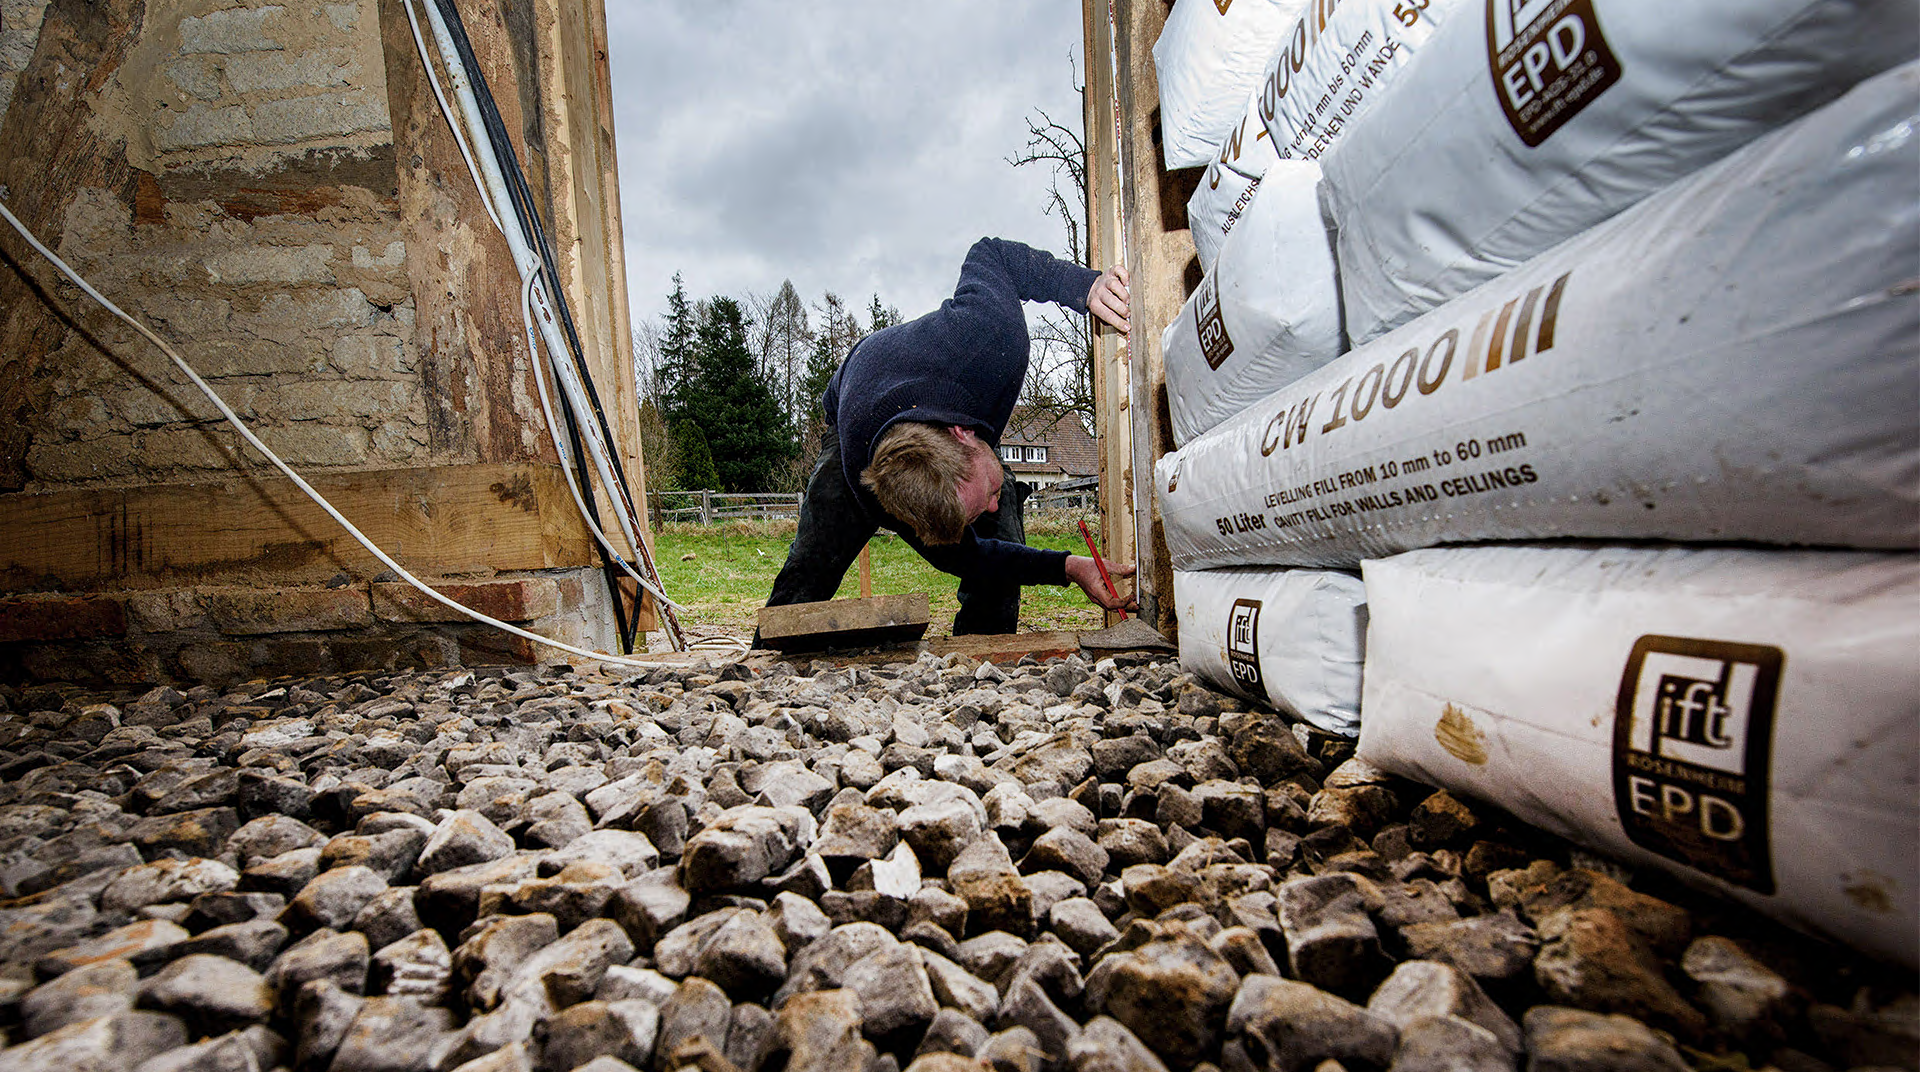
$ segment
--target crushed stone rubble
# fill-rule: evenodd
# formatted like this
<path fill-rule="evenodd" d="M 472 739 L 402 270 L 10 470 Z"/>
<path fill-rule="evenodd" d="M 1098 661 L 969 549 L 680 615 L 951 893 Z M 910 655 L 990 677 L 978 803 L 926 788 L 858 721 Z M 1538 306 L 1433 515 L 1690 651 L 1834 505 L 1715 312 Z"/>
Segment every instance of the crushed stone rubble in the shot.
<path fill-rule="evenodd" d="M 59 685 L 0 690 L 0 1072 L 777 1072 L 1138 1072 L 1197 1069 L 1222 1072 L 1646 1072 L 1916 1068 L 1920 1020 L 1912 973 L 1872 962 L 1582 851 L 1480 804 L 1393 777 L 1352 758 L 1351 744 L 1211 692 L 1172 663 L 1139 655 L 998 665 L 927 655 L 881 666 L 701 664 L 620 677 L 556 666 L 369 675 L 102 696 Z"/>

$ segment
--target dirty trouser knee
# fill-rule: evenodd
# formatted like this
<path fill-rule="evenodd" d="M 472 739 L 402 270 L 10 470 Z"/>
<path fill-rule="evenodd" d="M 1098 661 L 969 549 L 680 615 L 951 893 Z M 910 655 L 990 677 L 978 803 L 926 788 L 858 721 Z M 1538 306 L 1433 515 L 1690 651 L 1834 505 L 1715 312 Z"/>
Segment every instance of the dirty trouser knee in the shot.
<path fill-rule="evenodd" d="M 1015 633 L 1018 629 L 1021 588 L 1017 583 L 976 579 L 962 580 L 958 593 L 961 608 L 954 620 L 953 635 Z M 1033 489 L 1028 485 L 1017 482 L 1012 473 L 1003 466 L 1003 486 L 1000 509 L 977 519 L 972 527 L 977 537 L 1024 544 L 1024 501 Z"/>
<path fill-rule="evenodd" d="M 796 533 L 786 560 L 776 578 L 766 606 L 777 606 L 831 599 L 838 590 L 846 572 L 878 528 L 846 483 L 837 438 L 830 429 L 802 500 Z"/>

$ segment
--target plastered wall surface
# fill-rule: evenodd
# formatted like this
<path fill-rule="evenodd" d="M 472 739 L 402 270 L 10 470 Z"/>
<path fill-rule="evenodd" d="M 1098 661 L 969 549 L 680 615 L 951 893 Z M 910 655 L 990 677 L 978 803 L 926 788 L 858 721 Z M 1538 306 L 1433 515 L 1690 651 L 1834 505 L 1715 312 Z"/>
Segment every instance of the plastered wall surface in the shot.
<path fill-rule="evenodd" d="M 0 0 L 0 198 L 100 290 L 172 343 L 283 458 L 307 476 L 352 475 L 359 520 L 380 522 L 391 498 L 396 553 L 409 564 L 458 558 L 434 580 L 498 602 L 501 592 L 542 592 L 497 613 L 577 644 L 604 648 L 615 634 L 609 594 L 555 511 L 512 494 L 514 473 L 557 460 L 539 408 L 519 316 L 517 277 L 431 97 L 400 0 L 302 4 L 223 0 Z M 238 558 L 157 559 L 149 523 L 192 524 L 193 518 L 165 511 L 169 493 L 231 488 L 234 525 L 273 527 L 275 476 L 163 355 L 6 236 L 0 256 L 0 501 L 68 501 L 97 518 L 96 544 L 55 569 L 20 564 L 64 561 L 40 539 L 0 520 L 0 676 L 112 680 L 213 679 L 472 661 L 528 661 L 551 653 L 440 614 L 384 609 L 393 578 L 363 556 L 282 569 L 289 549 L 270 542 Z M 462 0 L 461 10 L 537 197 L 552 197 L 552 137 L 568 137 L 569 115 L 541 78 L 575 63 L 547 1 Z M 602 235 L 557 204 L 548 216 L 566 267 Z M 430 470 L 460 505 L 407 493 L 392 477 Z M 299 523 L 291 538 L 339 539 L 332 526 Z M 140 518 L 112 508 L 121 493 L 140 495 Z M 419 544 L 426 531 L 453 535 L 458 548 Z M 577 308 L 604 311 L 603 298 L 572 295 Z M 502 526 L 538 529 L 507 542 Z"/>
<path fill-rule="evenodd" d="M 20 73 L 31 58 L 46 0 L 0 0 L 0 116 L 4 113 L 11 98 Z"/>
<path fill-rule="evenodd" d="M 538 455 L 543 444 L 522 351 L 511 334 L 491 340 L 495 360 L 510 363 L 504 389 L 487 390 L 485 363 L 450 360 L 444 352 L 423 371 L 416 331 L 416 281 L 409 273 L 409 241 L 427 244 L 414 257 L 449 266 L 498 259 L 487 219 L 433 176 L 404 183 L 397 163 L 387 63 L 418 60 L 387 53 L 377 0 L 310 5 L 165 0 L 123 7 L 137 30 L 131 43 L 87 72 L 39 41 L 39 31 L 86 36 L 86 11 L 64 21 L 61 2 L 42 20 L 32 4 L 6 0 L 0 67 L 18 67 L 11 97 L 26 103 L 45 79 L 86 78 L 78 129 L 53 150 L 119 158 L 88 184 L 63 191 L 44 238 L 106 294 L 159 330 L 296 469 L 373 469 Z M 232 472 L 240 440 L 161 355 L 62 283 L 55 283 L 56 317 L 76 321 L 83 331 L 35 331 L 48 352 L 0 360 L 0 391 L 11 386 L 21 418 L 9 456 L 0 453 L 0 485 L 31 492 L 74 487 L 209 479 Z M 464 420 L 467 399 L 483 394 L 517 432 L 483 444 Z M 0 139 L 27 141 L 32 108 L 9 107 L 0 123 Z M 473 332 L 463 330 L 453 349 L 473 352 Z M 45 318 L 46 310 L 16 309 L 9 318 Z"/>

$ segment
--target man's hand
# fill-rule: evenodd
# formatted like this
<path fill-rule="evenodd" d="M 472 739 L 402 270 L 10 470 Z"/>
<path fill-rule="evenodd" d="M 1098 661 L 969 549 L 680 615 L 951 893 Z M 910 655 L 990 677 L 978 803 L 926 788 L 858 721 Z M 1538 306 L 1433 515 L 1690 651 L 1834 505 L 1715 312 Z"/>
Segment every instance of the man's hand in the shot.
<path fill-rule="evenodd" d="M 1129 298 L 1128 273 L 1124 266 L 1116 265 L 1105 270 L 1093 284 L 1088 294 L 1088 308 L 1091 313 L 1124 334 L 1129 333 Z"/>
<path fill-rule="evenodd" d="M 1070 555 L 1066 561 L 1065 567 L 1067 576 L 1085 592 L 1090 601 L 1107 610 L 1121 610 L 1133 612 L 1138 610 L 1137 600 L 1131 595 L 1116 596 L 1109 593 L 1101 578 L 1098 565 L 1091 557 Z M 1136 572 L 1133 565 L 1107 562 L 1108 575 L 1117 579 L 1131 576 Z"/>

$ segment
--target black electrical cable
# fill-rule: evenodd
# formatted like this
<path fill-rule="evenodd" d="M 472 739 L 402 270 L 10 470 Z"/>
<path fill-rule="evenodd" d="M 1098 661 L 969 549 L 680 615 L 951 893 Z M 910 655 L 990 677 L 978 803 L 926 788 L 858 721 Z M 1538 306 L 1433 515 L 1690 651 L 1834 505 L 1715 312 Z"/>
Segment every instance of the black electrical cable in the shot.
<path fill-rule="evenodd" d="M 589 405 L 605 442 L 614 443 L 611 429 L 585 361 L 584 351 L 559 279 L 556 257 L 541 222 L 515 151 L 456 9 L 450 0 L 435 0 L 463 65 L 467 68 L 488 139 L 497 157 L 508 165 L 502 169 L 523 235 L 540 256 L 542 277 L 558 311 L 570 358 L 585 389 Z M 600 549 L 614 605 L 617 627 L 624 649 L 630 653 L 638 635 L 638 615 L 629 627 L 618 582 L 620 574 L 606 548 Z M 563 392 L 561 399 L 576 457 L 581 460 L 582 488 L 591 489 L 572 405 Z M 618 485 L 608 493 L 617 496 L 616 510 L 623 499 L 628 510 L 633 511 L 631 496 L 626 491 L 626 474 L 616 451 L 608 453 Z M 590 494 L 583 497 L 593 521 L 600 522 L 597 506 Z"/>
<path fill-rule="evenodd" d="M 585 359 L 584 351 L 559 275 L 557 257 L 545 229 L 512 141 L 487 83 L 453 0 L 434 0 L 447 24 L 454 48 L 471 74 L 472 87 L 488 138 L 498 158 L 508 165 L 502 168 L 525 237 L 541 258 L 542 273 L 560 319 L 563 332 L 595 418 L 608 444 L 615 441 Z M 627 478 L 617 452 L 610 452 L 609 459 L 624 494 Z M 628 496 L 626 506 L 633 511 L 634 505 Z"/>
<path fill-rule="evenodd" d="M 467 72 L 486 133 L 497 158 L 507 164 L 502 170 L 524 238 L 540 255 L 542 275 L 559 317 L 568 350 L 603 438 L 610 445 L 616 441 L 585 360 L 584 350 L 560 281 L 557 258 L 543 225 L 515 150 L 453 0 L 434 0 L 447 26 L 450 38 Z M 631 654 L 638 632 L 638 614 L 628 628 L 618 581 L 620 574 L 605 548 L 600 548 L 624 650 Z M 617 452 L 609 450 L 608 456 L 618 484 L 608 492 L 624 500 L 629 513 L 636 509 L 627 490 L 628 480 Z M 582 468 L 582 488 L 590 490 L 574 414 L 564 391 L 560 394 L 575 451 Z M 590 493 L 582 497 L 595 524 L 600 521 L 596 503 Z"/>

